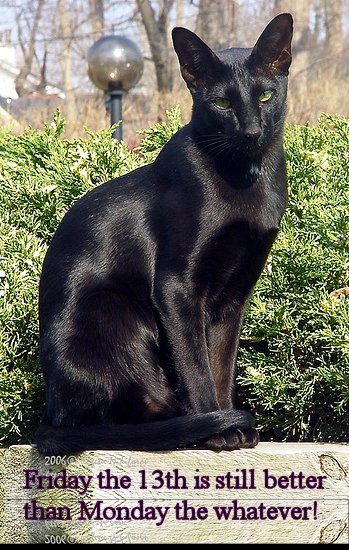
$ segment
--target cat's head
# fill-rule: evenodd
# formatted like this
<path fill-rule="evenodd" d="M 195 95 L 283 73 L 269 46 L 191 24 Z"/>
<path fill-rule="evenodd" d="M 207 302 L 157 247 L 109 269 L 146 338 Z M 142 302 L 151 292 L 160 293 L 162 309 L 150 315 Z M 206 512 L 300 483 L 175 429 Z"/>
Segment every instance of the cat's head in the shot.
<path fill-rule="evenodd" d="M 230 148 L 247 156 L 256 156 L 267 147 L 276 135 L 280 135 L 286 110 L 287 76 L 291 61 L 291 43 L 293 27 L 293 20 L 291 14 L 280 14 L 269 23 L 251 49 L 233 48 L 214 53 L 195 33 L 180 27 L 174 28 L 172 32 L 174 47 L 179 59 L 182 75 L 193 97 L 193 109 L 192 124 L 203 146 L 212 152 L 220 153 Z"/>

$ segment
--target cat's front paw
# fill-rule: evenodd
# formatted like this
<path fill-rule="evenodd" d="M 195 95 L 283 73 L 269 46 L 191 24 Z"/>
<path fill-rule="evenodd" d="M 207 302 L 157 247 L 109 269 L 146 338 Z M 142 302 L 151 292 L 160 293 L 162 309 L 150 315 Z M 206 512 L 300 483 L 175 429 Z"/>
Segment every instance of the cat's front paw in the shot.
<path fill-rule="evenodd" d="M 253 448 L 259 443 L 259 433 L 255 428 L 241 429 L 232 427 L 219 434 L 215 434 L 204 441 L 200 448 L 212 450 L 216 452 L 219 452 L 223 450 L 228 450 L 230 451 L 245 448 Z"/>
<path fill-rule="evenodd" d="M 253 428 L 244 429 L 240 429 L 232 427 L 223 432 L 221 435 L 225 438 L 226 441 L 225 450 L 235 450 L 245 448 L 253 448 L 258 444 L 259 440 L 259 434 L 257 430 Z"/>
<path fill-rule="evenodd" d="M 200 448 L 205 449 L 211 450 L 216 452 L 220 452 L 226 448 L 226 441 L 225 437 L 221 434 L 214 434 L 214 435 L 205 440 L 201 445 L 199 445 Z"/>

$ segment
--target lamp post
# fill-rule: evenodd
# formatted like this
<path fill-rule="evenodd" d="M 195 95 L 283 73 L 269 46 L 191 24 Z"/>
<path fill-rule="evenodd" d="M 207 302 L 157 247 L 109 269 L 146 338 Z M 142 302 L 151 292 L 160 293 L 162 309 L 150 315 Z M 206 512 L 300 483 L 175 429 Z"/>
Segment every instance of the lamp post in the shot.
<path fill-rule="evenodd" d="M 122 98 L 125 93 L 137 84 L 141 77 L 143 72 L 143 55 L 138 45 L 126 37 L 114 35 L 109 35 L 101 38 L 94 43 L 87 52 L 88 74 L 91 80 L 98 88 L 103 90 L 107 96 L 106 105 L 110 113 L 111 120 L 111 124 L 114 124 L 122 119 Z M 120 140 L 122 139 L 122 128 L 120 124 L 113 133 L 113 137 Z"/>

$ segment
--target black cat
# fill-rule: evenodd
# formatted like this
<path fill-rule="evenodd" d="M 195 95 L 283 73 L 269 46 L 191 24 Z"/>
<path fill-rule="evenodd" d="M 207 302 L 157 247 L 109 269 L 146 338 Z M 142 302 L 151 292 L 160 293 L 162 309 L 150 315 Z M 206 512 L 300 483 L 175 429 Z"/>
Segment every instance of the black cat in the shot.
<path fill-rule="evenodd" d="M 287 199 L 286 171 L 282 140 L 286 104 L 287 76 L 291 60 L 292 16 L 283 13 L 270 22 L 252 49 L 228 49 L 216 54 L 195 34 L 183 28 L 173 29 L 173 40 L 183 76 L 193 97 L 192 121 L 175 134 L 153 163 L 94 189 L 76 203 L 66 215 L 57 230 L 45 258 L 40 286 L 40 356 L 46 384 L 46 409 L 36 437 L 39 451 L 46 454 L 61 454 L 89 449 L 173 449 L 193 446 L 218 450 L 255 446 L 259 438 L 248 413 L 234 409 L 236 371 L 235 363 L 244 308 L 264 265 L 277 232 Z"/>

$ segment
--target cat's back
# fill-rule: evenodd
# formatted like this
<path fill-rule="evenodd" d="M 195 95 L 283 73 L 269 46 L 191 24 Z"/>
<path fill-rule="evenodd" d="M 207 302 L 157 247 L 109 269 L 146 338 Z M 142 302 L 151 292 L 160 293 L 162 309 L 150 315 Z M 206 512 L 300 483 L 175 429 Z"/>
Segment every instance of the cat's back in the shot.
<path fill-rule="evenodd" d="M 83 196 L 68 210 L 56 231 L 50 246 L 55 246 L 58 240 L 63 246 L 70 248 L 74 240 L 74 234 L 81 233 L 88 235 L 100 231 L 107 231 L 109 225 L 135 222 L 141 218 L 145 212 L 152 208 L 153 203 L 164 200 L 168 191 L 180 185 L 183 169 L 183 161 L 181 153 L 187 132 L 185 127 L 178 131 L 164 147 L 162 151 L 154 162 L 135 169 L 128 173 L 97 186 Z"/>
<path fill-rule="evenodd" d="M 123 224 L 132 212 L 132 218 L 134 222 L 151 199 L 152 177 L 151 165 L 141 167 L 127 174 L 111 180 L 96 187 L 80 198 L 67 212 L 60 223 L 52 239 L 49 249 L 55 248 L 57 253 L 59 249 L 64 249 L 66 253 L 76 247 L 83 248 L 89 242 L 93 242 L 102 232 L 106 234 L 113 224 Z"/>
<path fill-rule="evenodd" d="M 152 254 L 147 227 L 145 220 L 147 211 L 152 200 L 156 180 L 151 164 L 137 169 L 125 175 L 94 188 L 75 203 L 64 216 L 53 237 L 45 257 L 40 284 L 41 319 L 44 317 L 44 309 L 54 309 L 80 286 L 104 284 L 111 276 L 116 269 L 122 270 L 126 264 L 131 265 L 130 258 L 139 256 L 138 269 L 142 271 L 141 260 L 143 258 L 143 270 L 149 270 Z"/>

